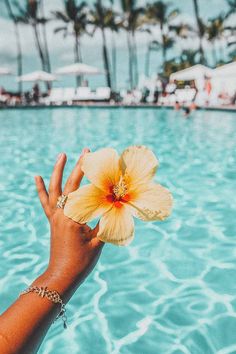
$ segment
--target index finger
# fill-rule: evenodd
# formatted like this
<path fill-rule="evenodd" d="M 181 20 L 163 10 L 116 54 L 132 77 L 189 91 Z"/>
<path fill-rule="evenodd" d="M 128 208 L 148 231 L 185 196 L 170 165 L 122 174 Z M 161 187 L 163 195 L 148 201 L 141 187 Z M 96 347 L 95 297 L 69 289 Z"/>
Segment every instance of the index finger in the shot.
<path fill-rule="evenodd" d="M 72 192 L 78 189 L 84 174 L 83 173 L 81 167 L 83 156 L 90 151 L 88 148 L 84 148 L 80 157 L 70 175 L 65 185 L 64 189 L 63 194 L 67 195 Z"/>

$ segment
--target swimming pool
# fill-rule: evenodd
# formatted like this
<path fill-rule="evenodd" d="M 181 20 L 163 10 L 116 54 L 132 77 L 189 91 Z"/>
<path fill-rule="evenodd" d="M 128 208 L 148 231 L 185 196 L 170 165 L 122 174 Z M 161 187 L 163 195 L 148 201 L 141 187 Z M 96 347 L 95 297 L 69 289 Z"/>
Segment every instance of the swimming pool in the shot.
<path fill-rule="evenodd" d="M 236 210 L 236 120 L 232 113 L 199 111 L 192 114 L 189 120 L 185 120 L 181 113 L 163 109 L 115 109 L 64 108 L 54 109 L 5 110 L 0 112 L 0 197 L 1 205 L 0 220 L 1 228 L 0 247 L 1 251 L 0 268 L 0 311 L 4 310 L 18 295 L 45 267 L 48 254 L 48 226 L 36 197 L 33 176 L 39 173 L 48 178 L 58 152 L 65 151 L 69 157 L 67 172 L 73 165 L 82 147 L 88 146 L 93 150 L 106 146 L 111 146 L 121 151 L 127 146 L 135 144 L 145 144 L 155 151 L 161 163 L 156 179 L 171 190 L 174 196 L 175 204 L 172 216 L 163 223 L 146 223 L 136 222 L 136 238 L 128 248 L 120 248 L 110 245 L 106 246 L 97 268 L 77 292 L 68 306 L 69 328 L 64 332 L 60 321 L 52 326 L 39 352 L 43 354 L 64 354 L 69 352 L 83 354 L 189 354 L 236 353 L 236 224 L 235 220 Z"/>

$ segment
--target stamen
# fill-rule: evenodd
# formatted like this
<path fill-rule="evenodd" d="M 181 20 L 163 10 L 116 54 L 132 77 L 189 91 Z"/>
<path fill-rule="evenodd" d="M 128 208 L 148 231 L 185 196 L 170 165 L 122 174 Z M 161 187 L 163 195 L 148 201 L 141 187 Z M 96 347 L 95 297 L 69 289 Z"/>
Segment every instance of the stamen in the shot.
<path fill-rule="evenodd" d="M 113 188 L 113 192 L 117 198 L 121 198 L 125 196 L 126 195 L 128 190 L 127 186 L 124 181 L 122 177 L 121 177 L 118 183 L 119 184 L 116 184 Z"/>

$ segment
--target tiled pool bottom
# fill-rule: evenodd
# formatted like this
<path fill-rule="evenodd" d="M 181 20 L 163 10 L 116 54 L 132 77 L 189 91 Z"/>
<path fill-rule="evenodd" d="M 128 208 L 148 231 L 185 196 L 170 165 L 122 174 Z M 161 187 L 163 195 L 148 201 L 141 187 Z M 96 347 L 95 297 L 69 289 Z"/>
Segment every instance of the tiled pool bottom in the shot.
<path fill-rule="evenodd" d="M 189 120 L 184 119 L 182 113 L 168 110 L 136 109 L 68 109 L 18 110 L 0 111 L 0 199 L 1 203 L 0 222 L 1 228 L 0 247 L 1 251 L 0 268 L 0 310 L 2 311 L 17 297 L 19 292 L 43 270 L 47 262 L 49 237 L 47 224 L 36 196 L 33 177 L 36 173 L 48 178 L 57 154 L 64 150 L 69 156 L 67 174 L 77 158 L 82 147 L 88 146 L 93 150 L 106 146 L 114 147 L 120 151 L 129 145 L 142 144 L 149 146 L 159 156 L 160 164 L 157 180 L 172 191 L 175 201 L 173 215 L 165 223 L 146 223 L 136 222 L 136 238 L 128 248 L 119 248 L 109 245 L 105 246 L 100 262 L 95 270 L 77 292 L 68 306 L 69 328 L 64 332 L 60 322 L 53 325 L 39 351 L 40 354 L 147 354 L 217 354 L 236 353 L 236 219 L 236 120 L 232 113 L 199 111 L 192 114 Z"/>

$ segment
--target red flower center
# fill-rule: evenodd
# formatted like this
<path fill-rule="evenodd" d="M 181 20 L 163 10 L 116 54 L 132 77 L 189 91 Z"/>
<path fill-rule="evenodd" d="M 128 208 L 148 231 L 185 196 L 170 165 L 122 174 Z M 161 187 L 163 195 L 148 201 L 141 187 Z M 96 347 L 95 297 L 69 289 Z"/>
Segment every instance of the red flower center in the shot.
<path fill-rule="evenodd" d="M 120 195 L 119 197 L 113 192 L 114 186 L 110 187 L 110 195 L 109 193 L 106 197 L 107 201 L 114 204 L 116 206 L 114 207 L 121 208 L 123 204 L 123 203 L 127 203 L 130 199 L 129 193 L 121 197 Z"/>

